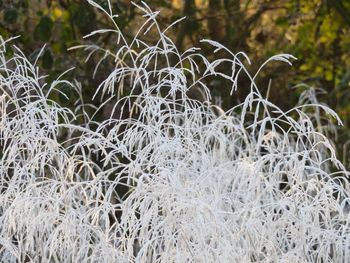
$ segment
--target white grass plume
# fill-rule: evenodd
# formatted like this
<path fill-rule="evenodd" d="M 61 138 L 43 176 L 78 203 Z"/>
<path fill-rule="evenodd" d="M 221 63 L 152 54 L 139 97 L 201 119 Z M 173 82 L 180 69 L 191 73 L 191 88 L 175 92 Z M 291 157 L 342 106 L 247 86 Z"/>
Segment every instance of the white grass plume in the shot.
<path fill-rule="evenodd" d="M 57 92 L 59 82 L 44 85 L 35 64 L 31 64 L 18 49 L 10 60 L 5 59 L 5 41 L 1 42 L 0 63 L 0 158 L 0 255 L 2 262 L 260 262 L 344 262 L 350 257 L 349 196 L 348 173 L 337 159 L 331 143 L 324 133 L 318 117 L 322 110 L 337 117 L 333 111 L 313 100 L 312 96 L 301 98 L 302 104 L 286 113 L 263 97 L 254 83 L 256 76 L 250 76 L 240 59 L 242 53 L 234 54 L 215 41 L 204 41 L 211 46 L 227 51 L 227 58 L 210 61 L 194 47 L 180 54 L 171 39 L 159 27 L 156 16 L 145 3 L 137 7 L 143 12 L 146 21 L 133 40 L 127 41 L 117 26 L 111 7 L 103 11 L 116 27 L 111 30 L 101 30 L 93 33 L 117 33 L 117 48 L 115 52 L 93 45 L 82 46 L 92 52 L 102 51 L 103 59 L 113 59 L 116 66 L 98 88 L 95 96 L 101 98 L 101 103 L 114 102 L 113 111 L 122 117 L 111 117 L 99 123 L 91 116 L 87 116 L 81 96 L 79 101 L 81 112 L 74 113 L 48 99 L 51 92 Z M 246 74 L 251 80 L 250 93 L 244 102 L 225 112 L 211 103 L 211 96 L 205 80 L 208 76 L 229 79 L 232 83 L 232 90 L 239 88 L 237 80 L 240 74 Z M 141 34 L 158 32 L 159 41 L 153 46 L 143 42 Z M 188 95 L 191 89 L 201 89 L 202 100 L 193 99 Z M 229 74 L 218 70 L 220 64 L 229 66 L 232 70 Z M 287 62 L 293 57 L 282 55 L 271 59 Z M 79 124 L 75 118 L 83 113 L 85 123 Z M 307 110 L 305 103 L 318 110 L 314 114 Z M 122 194 L 119 187 L 127 187 L 128 193 Z M 79 84 L 71 84 L 73 89 L 80 90 Z M 88 1 L 99 9 L 104 9 L 93 1 Z"/>

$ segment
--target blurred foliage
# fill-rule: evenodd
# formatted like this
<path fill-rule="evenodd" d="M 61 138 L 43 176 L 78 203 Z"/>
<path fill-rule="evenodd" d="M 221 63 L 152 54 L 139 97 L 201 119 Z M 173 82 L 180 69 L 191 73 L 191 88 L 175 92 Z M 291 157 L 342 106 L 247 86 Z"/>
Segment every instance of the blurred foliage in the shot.
<path fill-rule="evenodd" d="M 164 26 L 181 17 L 186 16 L 186 20 L 176 25 L 171 34 L 178 47 L 182 49 L 193 45 L 202 47 L 204 53 L 210 56 L 212 50 L 200 44 L 199 39 L 210 38 L 221 42 L 235 52 L 243 51 L 249 55 L 254 65 L 258 65 L 272 55 L 280 53 L 290 53 L 298 58 L 291 70 L 285 65 L 276 63 L 270 66 L 262 73 L 257 81 L 262 90 L 266 92 L 270 79 L 273 79 L 269 95 L 271 100 L 284 108 L 288 108 L 295 104 L 301 90 L 290 88 L 302 82 L 326 90 L 329 94 L 319 99 L 335 109 L 344 121 L 345 126 L 340 131 L 340 146 L 350 140 L 349 126 L 350 122 L 350 94 L 349 90 L 350 68 L 350 1 L 334 0 L 148 0 L 147 3 L 153 8 L 161 11 L 160 16 L 161 22 Z M 105 17 L 92 8 L 86 0 L 0 0 L 0 35 L 4 38 L 21 35 L 13 42 L 34 60 L 42 48 L 46 44 L 40 60 L 43 71 L 47 71 L 48 77 L 52 79 L 71 67 L 76 69 L 67 73 L 82 83 L 86 98 L 90 98 L 97 86 L 108 74 L 112 67 L 107 62 L 103 62 L 96 76 L 92 79 L 94 67 L 99 58 L 95 56 L 85 64 L 83 51 L 66 51 L 69 47 L 89 41 L 112 48 L 114 39 L 111 35 L 104 34 L 85 41 L 82 37 L 97 28 L 111 28 L 110 24 Z M 117 22 L 121 29 L 131 33 L 138 29 L 139 21 L 138 11 L 129 0 L 112 0 L 113 8 L 119 15 Z M 222 98 L 224 109 L 242 100 L 247 92 L 243 87 L 249 87 L 247 80 L 241 79 L 241 88 L 233 96 L 229 96 L 229 87 L 226 88 L 224 82 L 213 81 L 208 83 L 214 95 Z M 62 103 L 73 103 L 58 96 Z M 106 1 L 100 0 L 99 3 L 107 7 Z M 253 66 L 252 71 L 258 69 Z"/>

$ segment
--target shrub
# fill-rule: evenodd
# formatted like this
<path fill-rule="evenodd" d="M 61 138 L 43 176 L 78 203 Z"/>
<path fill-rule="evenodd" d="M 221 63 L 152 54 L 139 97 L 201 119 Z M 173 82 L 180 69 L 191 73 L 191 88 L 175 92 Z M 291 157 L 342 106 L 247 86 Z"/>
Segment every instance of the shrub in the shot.
<path fill-rule="evenodd" d="M 53 93 L 60 93 L 60 84 L 69 85 L 81 95 L 79 84 L 61 79 L 48 83 L 39 75 L 36 62 L 32 63 L 18 49 L 10 59 L 5 58 L 7 41 L 1 41 L 0 63 L 0 141 L 1 145 L 0 182 L 0 255 L 3 262 L 299 262 L 343 262 L 350 257 L 349 196 L 348 173 L 337 159 L 331 141 L 321 132 L 327 132 L 319 112 L 323 111 L 341 123 L 336 114 L 326 106 L 315 101 L 315 90 L 311 89 L 304 93 L 298 106 L 286 112 L 270 102 L 259 91 L 254 82 L 259 72 L 251 76 L 245 66 L 249 60 L 244 53 L 234 54 L 216 41 L 203 40 L 204 44 L 211 45 L 215 50 L 227 53 L 224 58 L 210 60 L 194 47 L 181 54 L 166 33 L 169 28 L 161 30 L 156 19 L 157 15 L 145 3 L 137 6 L 144 14 L 145 23 L 129 42 L 119 30 L 111 8 L 105 10 L 95 2 L 88 1 L 109 18 L 116 28 L 92 32 L 89 36 L 113 32 L 116 36 L 115 52 L 92 44 L 76 47 L 84 48 L 90 52 L 89 57 L 95 52 L 103 52 L 101 61 L 112 58 L 116 66 L 97 89 L 95 97 L 101 98 L 101 106 L 91 116 L 80 95 L 73 112 L 51 99 Z M 209 78 L 224 78 L 232 83 L 232 94 L 239 86 L 238 78 L 242 73 L 251 79 L 250 91 L 244 102 L 227 111 L 214 104 L 205 81 Z M 98 122 L 95 116 L 108 102 L 113 105 L 109 118 Z M 149 44 L 141 37 L 149 31 L 159 35 L 155 44 Z M 293 56 L 282 54 L 269 59 L 289 63 Z M 221 66 L 233 69 L 229 75 L 220 71 Z M 201 95 L 194 98 L 189 94 L 193 91 Z"/>

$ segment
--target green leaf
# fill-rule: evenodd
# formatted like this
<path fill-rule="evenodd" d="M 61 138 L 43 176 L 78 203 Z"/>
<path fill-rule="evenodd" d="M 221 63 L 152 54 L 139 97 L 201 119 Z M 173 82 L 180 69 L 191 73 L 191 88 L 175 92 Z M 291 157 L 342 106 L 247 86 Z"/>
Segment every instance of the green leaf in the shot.
<path fill-rule="evenodd" d="M 275 22 L 276 24 L 277 25 L 282 27 L 286 27 L 290 25 L 289 24 L 288 21 L 286 17 L 280 17 L 278 18 L 277 18 Z"/>
<path fill-rule="evenodd" d="M 343 3 L 343 1 L 339 0 L 327 0 L 327 4 L 332 7 L 336 9 L 336 10 L 342 17 L 347 24 L 350 25 L 350 13 L 346 8 Z"/>
<path fill-rule="evenodd" d="M 5 22 L 10 23 L 8 24 L 12 24 L 16 22 L 18 15 L 17 11 L 14 9 L 7 9 L 6 11 L 5 9 L 4 18 Z"/>
<path fill-rule="evenodd" d="M 39 23 L 36 27 L 34 31 L 34 39 L 37 41 L 41 41 L 46 42 L 50 40 L 52 28 L 53 28 L 53 22 L 49 17 L 43 16 L 45 17 L 42 17 Z"/>
<path fill-rule="evenodd" d="M 94 27 L 95 19 L 95 15 L 92 11 L 90 7 L 85 5 L 81 5 L 75 11 L 73 17 L 73 21 L 77 26 L 82 34 L 86 34 L 90 32 Z"/>
<path fill-rule="evenodd" d="M 73 40 L 74 38 L 72 28 L 69 26 L 63 26 L 60 33 L 61 40 L 63 40 L 65 42 L 69 42 Z"/>
<path fill-rule="evenodd" d="M 48 70 L 52 68 L 53 64 L 53 57 L 51 52 L 50 49 L 47 49 L 44 53 L 42 59 L 42 66 L 43 68 Z"/>

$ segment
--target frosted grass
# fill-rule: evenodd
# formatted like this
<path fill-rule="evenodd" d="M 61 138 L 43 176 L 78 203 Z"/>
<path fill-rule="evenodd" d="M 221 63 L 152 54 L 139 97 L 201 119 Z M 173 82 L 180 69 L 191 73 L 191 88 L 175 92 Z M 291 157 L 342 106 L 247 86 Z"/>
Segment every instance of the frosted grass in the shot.
<path fill-rule="evenodd" d="M 75 47 L 88 50 L 88 59 L 96 53 L 101 53 L 101 60 L 113 60 L 116 66 L 96 90 L 95 98 L 101 100 L 101 107 L 96 110 L 96 115 L 107 103 L 113 105 L 110 117 L 100 123 L 84 109 L 92 106 L 84 103 L 80 84 L 60 79 L 46 85 L 35 62 L 31 63 L 18 48 L 8 61 L 5 56 L 7 41 L 1 40 L 0 64 L 0 255 L 2 262 L 291 262 L 344 262 L 350 257 L 349 196 L 348 173 L 336 157 L 334 147 L 329 139 L 334 129 L 330 117 L 341 123 L 335 112 L 316 101 L 317 90 L 309 89 L 301 96 L 299 105 L 285 112 L 262 96 L 254 81 L 266 63 L 289 63 L 295 58 L 285 54 L 274 56 L 262 66 L 256 74 L 250 75 L 245 65 L 251 63 L 244 53 L 235 54 L 216 41 L 202 40 L 208 45 L 227 54 L 225 59 L 208 60 L 196 47 L 180 53 L 174 44 L 157 22 L 157 14 L 144 3 L 135 6 L 144 14 L 144 23 L 131 41 L 127 40 L 119 29 L 110 4 L 107 11 L 93 1 L 88 1 L 107 16 L 114 28 L 95 31 L 86 37 L 113 32 L 116 36 L 114 51 L 93 44 Z M 236 89 L 249 88 L 250 92 L 243 103 L 225 111 L 213 103 L 206 81 L 207 77 L 229 79 L 233 97 Z M 69 85 L 79 94 L 75 113 L 48 98 L 58 92 L 61 84 Z M 142 36 L 151 31 L 159 36 L 155 44 L 145 43 Z M 239 87 L 238 77 L 244 73 L 251 81 L 250 87 Z M 228 74 L 219 70 L 221 65 L 232 70 Z M 200 94 L 199 98 L 190 97 L 192 90 Z M 94 74 L 99 74 L 99 63 Z"/>

